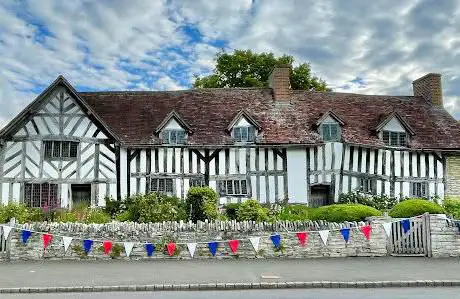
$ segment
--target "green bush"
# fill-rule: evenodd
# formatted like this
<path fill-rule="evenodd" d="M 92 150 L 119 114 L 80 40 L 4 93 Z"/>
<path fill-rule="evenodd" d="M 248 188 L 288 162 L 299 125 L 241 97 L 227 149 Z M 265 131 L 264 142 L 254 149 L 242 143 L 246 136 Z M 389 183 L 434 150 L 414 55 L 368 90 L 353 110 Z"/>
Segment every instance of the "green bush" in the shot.
<path fill-rule="evenodd" d="M 194 222 L 197 222 L 198 220 L 203 221 L 206 219 L 212 220 L 217 219 L 219 213 L 217 209 L 218 199 L 218 195 L 215 190 L 209 187 L 193 187 L 188 190 L 186 201 L 186 208 L 189 219 Z"/>
<path fill-rule="evenodd" d="M 237 218 L 237 210 L 241 204 L 239 203 L 230 203 L 226 205 L 225 206 L 225 214 L 229 220 L 236 220 Z"/>
<path fill-rule="evenodd" d="M 6 223 L 10 221 L 10 219 L 15 218 L 17 222 L 22 223 L 24 223 L 30 221 L 30 212 L 28 208 L 24 205 L 15 203 L 9 203 L 6 205 L 0 205 L 0 223 Z"/>
<path fill-rule="evenodd" d="M 255 221 L 259 222 L 268 220 L 268 209 L 261 206 L 259 202 L 255 200 L 251 199 L 250 199 L 248 200 L 247 200 L 238 207 L 236 212 L 238 221 Z"/>
<path fill-rule="evenodd" d="M 339 197 L 338 203 L 343 204 L 360 204 L 372 207 L 382 211 L 389 210 L 397 203 L 397 199 L 394 197 L 390 197 L 386 195 L 373 195 L 358 191 L 354 191 L 356 192 L 344 193 L 340 194 Z"/>
<path fill-rule="evenodd" d="M 71 222 L 73 223 L 78 221 L 77 216 L 76 214 L 70 211 L 61 211 L 56 214 L 56 221 L 59 222 L 68 223 L 66 222 Z"/>
<path fill-rule="evenodd" d="M 284 207 L 283 207 L 281 211 L 277 216 L 276 218 L 280 220 L 293 221 L 302 221 L 309 220 L 309 215 L 316 209 L 314 208 L 309 208 L 308 206 L 304 205 L 289 205 Z"/>
<path fill-rule="evenodd" d="M 132 221 L 133 218 L 129 209 L 118 214 L 115 218 L 118 221 L 123 222 Z"/>
<path fill-rule="evenodd" d="M 455 198 L 453 197 L 446 197 L 446 198 L 443 202 L 443 206 L 447 215 L 448 215 L 455 219 L 460 219 L 460 197 Z"/>
<path fill-rule="evenodd" d="M 423 214 L 427 212 L 433 214 L 440 214 L 445 213 L 444 209 L 436 203 L 423 199 L 409 199 L 399 203 L 392 208 L 389 215 L 394 218 L 401 218 L 417 216 Z"/>
<path fill-rule="evenodd" d="M 371 207 L 359 204 L 335 204 L 333 205 L 323 206 L 309 211 L 309 218 L 312 220 L 325 220 L 331 222 L 358 221 L 364 221 L 367 217 L 374 216 L 380 216 L 383 214 L 376 209 Z"/>
<path fill-rule="evenodd" d="M 125 201 L 114 199 L 110 197 L 106 197 L 105 200 L 105 204 L 104 211 L 108 214 L 113 218 L 115 218 L 118 214 L 126 209 L 125 204 L 124 206 Z"/>
<path fill-rule="evenodd" d="M 133 218 L 131 221 L 145 223 L 152 222 L 173 221 L 186 220 L 186 214 L 180 202 L 179 198 L 157 193 L 151 193 L 149 194 L 136 196 L 135 200 L 127 205 L 128 210 Z"/>
<path fill-rule="evenodd" d="M 111 221 L 111 219 L 110 215 L 106 213 L 102 210 L 100 209 L 88 209 L 85 219 L 85 223 L 93 223 L 100 224 L 107 223 Z"/>

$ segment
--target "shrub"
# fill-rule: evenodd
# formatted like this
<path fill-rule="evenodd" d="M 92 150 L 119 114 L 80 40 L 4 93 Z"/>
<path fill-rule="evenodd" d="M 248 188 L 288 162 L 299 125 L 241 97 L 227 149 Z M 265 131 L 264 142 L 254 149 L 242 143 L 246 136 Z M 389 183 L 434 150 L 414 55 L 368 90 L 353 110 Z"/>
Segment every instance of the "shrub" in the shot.
<path fill-rule="evenodd" d="M 426 213 L 426 212 L 434 214 L 440 214 L 445 212 L 443 208 L 437 204 L 433 202 L 423 199 L 410 199 L 401 202 L 394 206 L 390 211 L 389 215 L 394 218 L 401 218 L 417 216 Z"/>
<path fill-rule="evenodd" d="M 68 223 L 66 222 L 71 222 L 73 223 L 78 221 L 77 216 L 76 214 L 70 211 L 61 211 L 56 214 L 56 221 L 59 222 Z"/>
<path fill-rule="evenodd" d="M 132 221 L 144 223 L 151 222 L 174 221 L 185 220 L 186 216 L 184 209 L 180 202 L 179 198 L 157 193 L 151 193 L 149 194 L 136 196 L 136 199 L 131 203 L 127 204 L 128 210 L 133 217 Z"/>
<path fill-rule="evenodd" d="M 186 208 L 188 216 L 190 221 L 197 222 L 198 220 L 202 221 L 206 219 L 212 220 L 217 218 L 219 213 L 217 209 L 218 199 L 218 195 L 215 190 L 209 187 L 193 187 L 188 190 L 186 201 Z"/>
<path fill-rule="evenodd" d="M 106 197 L 105 200 L 105 204 L 104 211 L 108 214 L 113 218 L 115 218 L 119 213 L 123 212 L 126 208 L 124 205 L 124 201 L 111 198 L 112 197 Z"/>
<path fill-rule="evenodd" d="M 229 220 L 236 220 L 237 218 L 237 210 L 241 204 L 239 203 L 230 203 L 226 205 L 225 206 L 225 214 Z"/>
<path fill-rule="evenodd" d="M 446 198 L 443 202 L 443 206 L 447 215 L 448 215 L 455 219 L 460 219 L 460 197 L 455 198 L 453 197 L 446 197 Z"/>
<path fill-rule="evenodd" d="M 375 195 L 367 194 L 359 191 L 355 191 L 357 192 L 343 193 L 339 195 L 339 204 L 350 204 L 354 203 L 356 204 L 360 204 L 372 207 L 382 211 L 389 210 L 397 203 L 397 199 L 394 197 L 390 197 L 386 195 Z"/>
<path fill-rule="evenodd" d="M 282 208 L 281 212 L 277 215 L 277 219 L 281 220 L 294 221 L 304 221 L 309 219 L 309 214 L 314 212 L 314 208 L 310 208 L 304 205 L 290 205 L 283 208 Z"/>
<path fill-rule="evenodd" d="M 380 216 L 383 214 L 381 212 L 374 208 L 360 204 L 335 204 L 333 205 L 323 206 L 313 210 L 310 210 L 309 217 L 312 220 L 323 220 L 331 222 L 358 221 L 364 221 L 367 217 L 374 216 Z"/>
<path fill-rule="evenodd" d="M 268 220 L 268 209 L 261 206 L 259 202 L 255 200 L 251 199 L 250 199 L 248 200 L 247 200 L 239 206 L 236 212 L 238 221 L 255 221 L 259 222 Z"/>
<path fill-rule="evenodd" d="M 111 219 L 110 215 L 106 213 L 102 210 L 100 209 L 88 209 L 85 219 L 85 223 L 93 223 L 100 224 L 107 223 L 111 221 Z"/>
<path fill-rule="evenodd" d="M 29 210 L 25 205 L 14 203 L 9 203 L 6 205 L 0 205 L 0 223 L 6 223 L 10 221 L 10 219 L 15 218 L 17 222 L 22 223 L 28 222 L 30 219 L 30 214 Z"/>

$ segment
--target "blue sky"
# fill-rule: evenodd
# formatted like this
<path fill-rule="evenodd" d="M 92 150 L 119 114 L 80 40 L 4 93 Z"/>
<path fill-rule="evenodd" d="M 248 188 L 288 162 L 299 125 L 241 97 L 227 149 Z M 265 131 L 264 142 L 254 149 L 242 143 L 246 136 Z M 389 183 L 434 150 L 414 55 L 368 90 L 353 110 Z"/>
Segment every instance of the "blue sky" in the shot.
<path fill-rule="evenodd" d="M 77 0 L 71 1 L 49 0 L 3 0 L 0 4 L 0 103 L 0 127 L 16 114 L 61 73 L 79 90 L 168 90 L 190 88 L 195 75 L 204 75 L 212 71 L 214 54 L 220 50 L 247 49 L 293 55 L 298 62 L 310 62 L 314 73 L 327 81 L 335 91 L 371 94 L 412 95 L 412 80 L 430 72 L 441 72 L 445 106 L 456 119 L 460 119 L 460 2 L 455 0 L 383 0 L 370 2 L 366 0 L 295 1 L 227 0 L 161 1 L 139 0 Z"/>

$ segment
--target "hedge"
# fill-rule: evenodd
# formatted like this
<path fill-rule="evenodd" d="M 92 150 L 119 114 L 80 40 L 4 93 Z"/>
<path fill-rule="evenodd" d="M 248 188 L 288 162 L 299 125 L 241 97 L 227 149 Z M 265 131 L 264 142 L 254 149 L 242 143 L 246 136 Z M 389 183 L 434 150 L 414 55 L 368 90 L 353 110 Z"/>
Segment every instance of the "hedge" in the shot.
<path fill-rule="evenodd" d="M 436 214 L 444 214 L 445 210 L 440 206 L 434 202 L 423 199 L 409 199 L 399 203 L 393 207 L 390 211 L 389 215 L 394 218 L 399 218 L 412 217 L 420 215 L 425 213 Z"/>
<path fill-rule="evenodd" d="M 454 218 L 455 219 L 460 219 L 460 197 L 454 198 L 456 197 L 446 197 L 443 202 L 443 206 L 445 210 L 446 214 Z"/>
<path fill-rule="evenodd" d="M 316 209 L 312 209 L 309 213 L 309 218 L 312 220 L 325 220 L 329 222 L 359 221 L 364 221 L 367 217 L 374 216 L 381 216 L 383 213 L 374 208 L 367 206 L 359 204 L 335 204 L 333 205 L 323 206 Z"/>

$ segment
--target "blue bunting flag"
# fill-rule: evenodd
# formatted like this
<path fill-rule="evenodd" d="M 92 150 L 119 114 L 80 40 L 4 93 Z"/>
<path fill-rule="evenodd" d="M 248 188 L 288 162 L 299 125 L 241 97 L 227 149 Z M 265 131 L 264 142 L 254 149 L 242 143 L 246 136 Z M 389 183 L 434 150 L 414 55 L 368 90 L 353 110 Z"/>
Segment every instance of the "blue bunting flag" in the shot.
<path fill-rule="evenodd" d="M 213 256 L 215 256 L 217 251 L 218 246 L 218 242 L 209 242 L 208 244 L 209 250 Z"/>
<path fill-rule="evenodd" d="M 83 241 L 83 245 L 85 253 L 88 254 L 90 251 L 93 244 L 93 240 L 87 239 Z"/>
<path fill-rule="evenodd" d="M 275 248 L 276 248 L 280 247 L 280 243 L 281 237 L 278 233 L 277 235 L 274 235 L 270 236 L 271 239 Z"/>
<path fill-rule="evenodd" d="M 346 243 L 348 243 L 349 238 L 350 234 L 350 228 L 342 228 L 340 231 Z"/>
<path fill-rule="evenodd" d="M 22 230 L 21 233 L 22 241 L 25 245 L 26 244 L 32 233 L 31 231 L 27 230 Z"/>
<path fill-rule="evenodd" d="M 145 249 L 147 253 L 147 256 L 150 257 L 152 256 L 154 251 L 155 251 L 155 246 L 151 243 L 146 243 L 145 245 Z"/>

